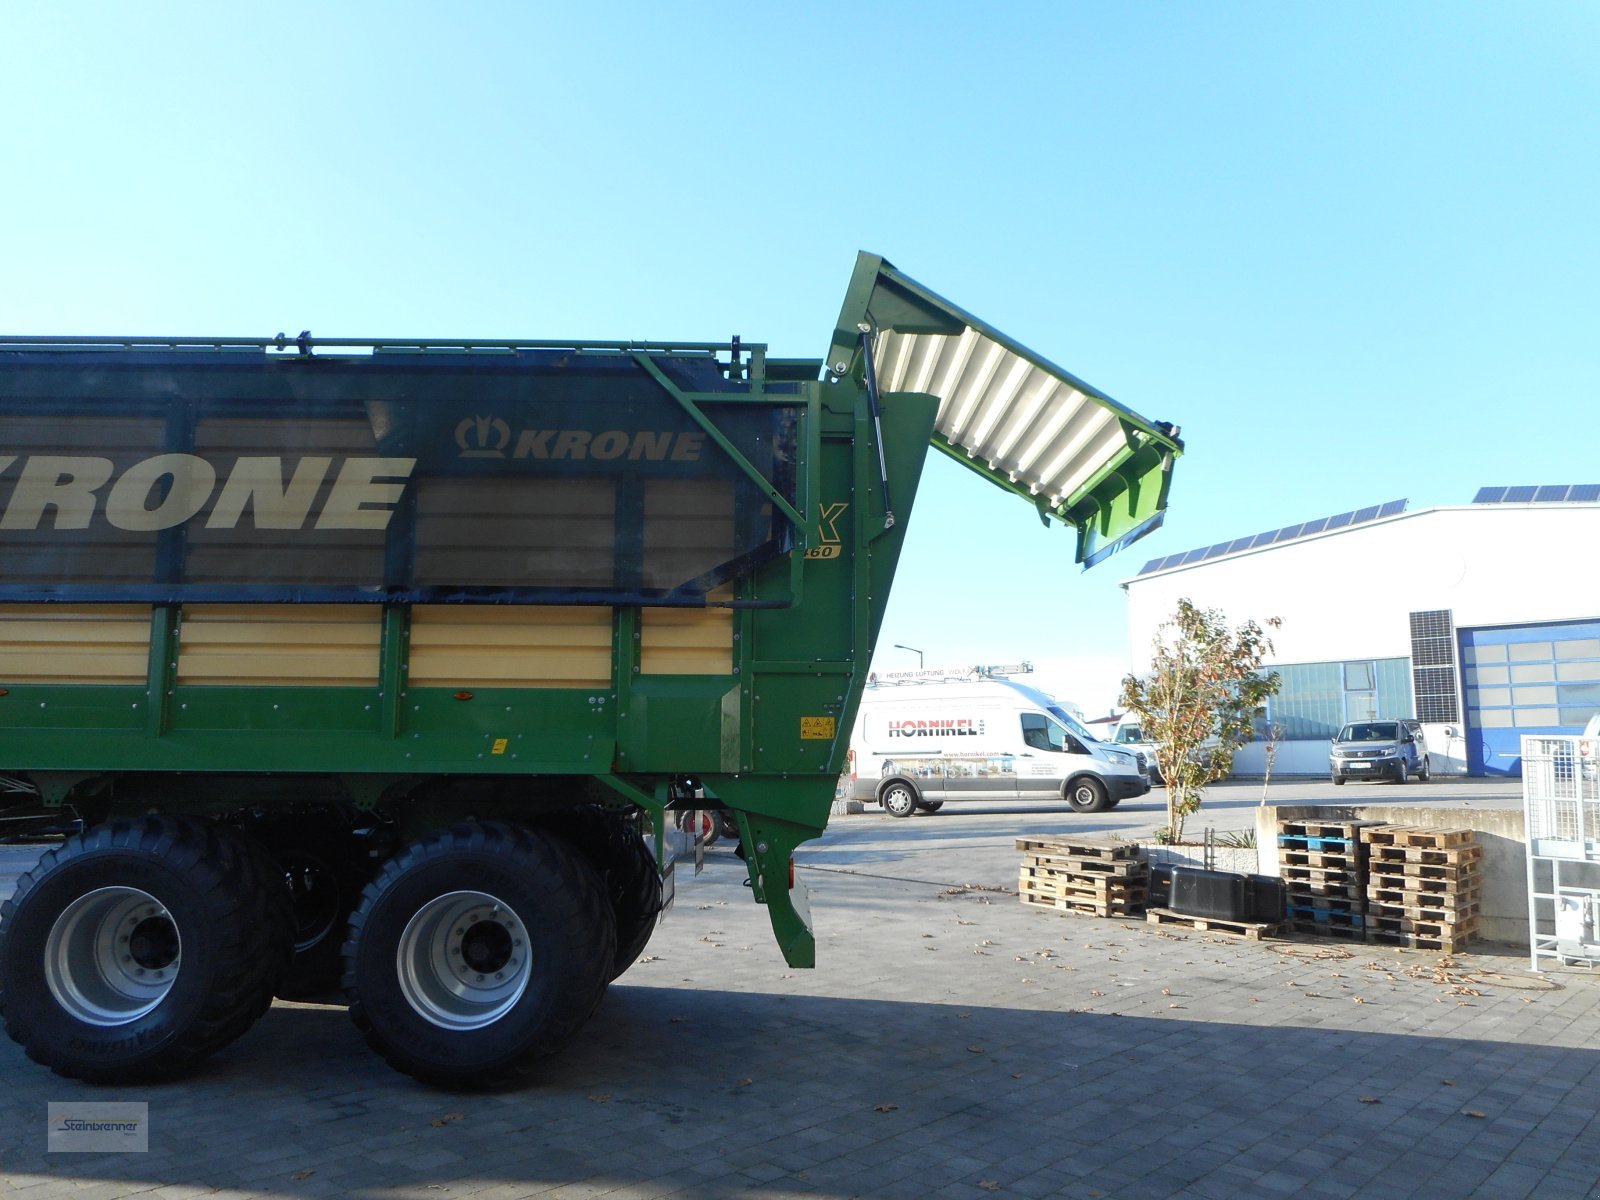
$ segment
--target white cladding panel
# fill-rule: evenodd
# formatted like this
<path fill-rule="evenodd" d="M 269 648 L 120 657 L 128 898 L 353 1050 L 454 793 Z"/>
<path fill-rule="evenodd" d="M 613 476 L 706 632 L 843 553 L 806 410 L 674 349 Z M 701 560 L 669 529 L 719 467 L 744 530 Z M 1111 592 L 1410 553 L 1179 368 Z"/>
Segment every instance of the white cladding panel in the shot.
<path fill-rule="evenodd" d="M 1230 624 L 1279 616 L 1284 625 L 1271 633 L 1275 662 L 1303 663 L 1410 656 L 1409 613 L 1449 608 L 1457 628 L 1596 618 L 1600 613 L 1595 553 L 1600 544 L 1600 504 L 1482 505 L 1423 510 L 1126 581 L 1132 669 L 1146 669 L 1156 629 L 1173 613 L 1180 597 L 1225 613 Z"/>

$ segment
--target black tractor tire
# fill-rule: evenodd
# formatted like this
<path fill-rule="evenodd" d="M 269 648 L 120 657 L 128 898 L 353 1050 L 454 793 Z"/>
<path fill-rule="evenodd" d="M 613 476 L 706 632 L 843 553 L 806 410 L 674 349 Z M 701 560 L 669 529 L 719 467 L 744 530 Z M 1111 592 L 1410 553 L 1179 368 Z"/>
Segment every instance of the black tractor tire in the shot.
<path fill-rule="evenodd" d="M 349 918 L 376 869 L 363 841 L 355 836 L 356 814 L 338 807 L 313 810 L 276 812 L 244 822 L 240 829 L 263 846 L 272 859 L 290 900 L 292 956 L 277 995 L 287 999 L 306 999 L 336 992 L 343 976 L 342 951 Z"/>
<path fill-rule="evenodd" d="M 945 802 L 941 800 L 930 801 L 928 800 L 919 800 L 916 805 L 924 812 L 930 814 L 936 813 L 943 807 Z"/>
<path fill-rule="evenodd" d="M 918 807 L 920 798 L 914 786 L 903 780 L 894 780 L 884 786 L 879 796 L 883 809 L 890 815 L 897 818 L 911 817 Z"/>
<path fill-rule="evenodd" d="M 268 1007 L 287 963 L 287 905 L 266 857 L 243 837 L 203 820 L 170 815 L 111 820 L 75 836 L 42 857 L 0 909 L 0 1011 L 8 1033 L 34 1060 L 65 1076 L 96 1083 L 150 1082 L 180 1074 L 242 1035 Z"/>
<path fill-rule="evenodd" d="M 664 905 L 661 876 L 655 859 L 636 822 L 619 813 L 607 811 L 597 806 L 587 806 L 558 816 L 547 828 L 573 844 L 589 861 L 602 878 L 615 921 L 617 949 L 610 979 L 620 976 L 639 959 L 654 932 Z"/>
<path fill-rule="evenodd" d="M 1091 776 L 1080 776 L 1069 783 L 1066 793 L 1066 801 L 1074 811 L 1082 813 L 1097 813 L 1106 810 L 1110 805 L 1107 791 L 1103 783 Z"/>
<path fill-rule="evenodd" d="M 436 1086 L 458 1089 L 500 1088 L 525 1080 L 543 1059 L 564 1048 L 593 1013 L 613 973 L 616 955 L 616 927 L 602 878 L 583 854 L 559 835 L 486 820 L 433 831 L 396 854 L 365 889 L 344 948 L 345 986 L 352 1019 L 372 1049 L 394 1069 Z"/>

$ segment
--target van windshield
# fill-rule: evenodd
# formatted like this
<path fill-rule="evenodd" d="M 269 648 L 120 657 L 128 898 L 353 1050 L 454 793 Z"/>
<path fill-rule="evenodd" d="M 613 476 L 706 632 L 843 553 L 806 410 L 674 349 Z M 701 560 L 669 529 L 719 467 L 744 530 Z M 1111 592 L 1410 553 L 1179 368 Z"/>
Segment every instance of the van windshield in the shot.
<path fill-rule="evenodd" d="M 1062 724 L 1075 736 L 1084 741 L 1096 742 L 1101 740 L 1087 730 L 1083 725 L 1058 705 L 1049 705 L 1048 710 L 1053 717 Z"/>
<path fill-rule="evenodd" d="M 1341 729 L 1336 741 L 1343 742 L 1399 741 L 1399 725 L 1395 722 L 1358 722 L 1348 724 Z"/>

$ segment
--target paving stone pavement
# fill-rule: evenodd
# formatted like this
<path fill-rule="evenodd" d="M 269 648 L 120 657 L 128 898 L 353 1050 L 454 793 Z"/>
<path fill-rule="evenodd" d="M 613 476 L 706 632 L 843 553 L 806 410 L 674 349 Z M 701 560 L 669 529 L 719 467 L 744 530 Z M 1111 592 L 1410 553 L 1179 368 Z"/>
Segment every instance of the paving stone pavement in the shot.
<path fill-rule="evenodd" d="M 819 938 L 817 970 L 787 969 L 726 848 L 713 848 L 703 876 L 682 881 L 676 906 L 641 961 L 615 984 L 582 1038 L 523 1091 L 483 1095 L 432 1091 L 392 1072 L 368 1052 L 338 1006 L 279 1003 L 242 1039 L 186 1080 L 157 1087 L 94 1089 L 48 1074 L 7 1040 L 0 1050 L 0 1195 L 35 1198 L 254 1196 L 410 1198 L 889 1197 L 1249 1198 L 1576 1197 L 1600 1195 L 1600 978 L 1575 970 L 1533 975 L 1515 951 L 1451 956 L 1310 939 L 1260 943 L 1026 908 L 1015 899 L 1015 832 L 1082 830 L 1070 815 L 999 812 L 896 822 L 874 815 L 836 820 L 826 840 L 801 854 Z M 150 1103 L 149 1154 L 45 1154 L 46 1102 L 107 1099 Z"/>

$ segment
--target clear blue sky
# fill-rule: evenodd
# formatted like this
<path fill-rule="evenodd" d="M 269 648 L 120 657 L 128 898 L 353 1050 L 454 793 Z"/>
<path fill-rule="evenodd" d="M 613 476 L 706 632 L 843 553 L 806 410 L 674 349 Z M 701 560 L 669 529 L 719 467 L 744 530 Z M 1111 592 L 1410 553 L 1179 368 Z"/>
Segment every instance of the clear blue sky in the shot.
<path fill-rule="evenodd" d="M 1129 653 L 1119 582 L 1151 557 L 1404 495 L 1414 507 L 1467 502 L 1480 484 L 1594 482 L 1600 328 L 1600 5 L 1585 3 L 531 4 L 9 4 L 0 45 L 0 332 L 320 335 L 764 340 L 782 355 L 821 355 L 857 249 L 867 248 L 1147 416 L 1179 422 L 1186 439 L 1166 528 L 1085 575 L 1072 567 L 1070 537 L 956 466 L 932 462 L 877 660 L 883 670 L 916 665 L 896 641 L 923 648 L 930 664 L 1035 659 L 1056 691 L 1100 709 Z M 1380 573 L 1329 582 L 1359 598 Z"/>

